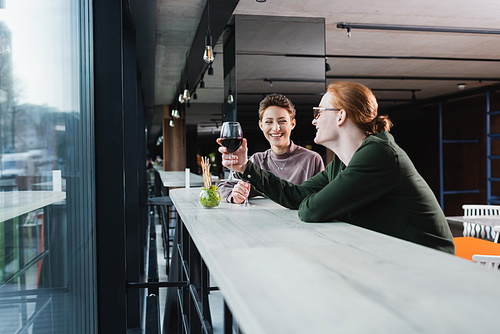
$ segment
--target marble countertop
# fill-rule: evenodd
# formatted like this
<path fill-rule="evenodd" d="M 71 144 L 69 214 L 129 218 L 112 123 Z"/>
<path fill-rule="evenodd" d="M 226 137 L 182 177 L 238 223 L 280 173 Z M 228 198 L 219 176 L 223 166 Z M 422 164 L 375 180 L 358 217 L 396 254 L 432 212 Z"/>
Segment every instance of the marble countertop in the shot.
<path fill-rule="evenodd" d="M 498 331 L 498 324 L 494 321 L 500 308 L 500 273 L 481 267 L 474 263 L 449 254 L 341 222 L 321 223 L 306 223 L 299 220 L 296 211 L 286 209 L 264 198 L 250 199 L 254 206 L 246 207 L 225 203 L 213 209 L 202 208 L 198 201 L 199 188 L 171 190 L 170 195 L 178 212 L 233 314 L 244 333 L 316 333 L 493 333 Z"/>

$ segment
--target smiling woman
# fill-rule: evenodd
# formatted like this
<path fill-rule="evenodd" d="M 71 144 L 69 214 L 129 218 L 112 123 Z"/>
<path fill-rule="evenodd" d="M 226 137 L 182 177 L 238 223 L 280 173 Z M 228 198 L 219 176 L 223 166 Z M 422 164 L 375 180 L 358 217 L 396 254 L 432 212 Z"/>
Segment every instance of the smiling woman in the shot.
<path fill-rule="evenodd" d="M 271 148 L 263 152 L 256 153 L 249 159 L 265 170 L 269 171 L 277 176 L 295 184 L 300 184 L 316 174 L 324 170 L 324 165 L 321 156 L 315 152 L 294 144 L 290 139 L 292 131 L 296 124 L 295 114 L 296 112 L 292 103 L 286 96 L 279 94 L 272 94 L 267 96 L 260 102 L 259 109 L 259 127 L 270 144 Z M 218 186 L 223 199 L 227 202 L 240 204 L 248 197 L 253 197 L 261 194 L 252 188 L 245 187 L 245 182 L 240 180 L 235 182 L 224 181 Z M 234 174 L 234 178 L 239 179 L 238 175 Z"/>

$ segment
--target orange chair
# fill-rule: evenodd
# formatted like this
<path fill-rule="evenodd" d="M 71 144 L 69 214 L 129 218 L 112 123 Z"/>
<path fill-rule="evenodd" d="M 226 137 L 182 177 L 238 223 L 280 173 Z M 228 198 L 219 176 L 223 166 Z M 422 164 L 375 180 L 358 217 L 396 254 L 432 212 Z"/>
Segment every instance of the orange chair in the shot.
<path fill-rule="evenodd" d="M 454 237 L 455 248 L 455 252 L 456 256 L 473 261 L 472 260 L 472 256 L 476 254 L 499 255 L 500 257 L 500 244 L 493 242 L 473 237 Z"/>

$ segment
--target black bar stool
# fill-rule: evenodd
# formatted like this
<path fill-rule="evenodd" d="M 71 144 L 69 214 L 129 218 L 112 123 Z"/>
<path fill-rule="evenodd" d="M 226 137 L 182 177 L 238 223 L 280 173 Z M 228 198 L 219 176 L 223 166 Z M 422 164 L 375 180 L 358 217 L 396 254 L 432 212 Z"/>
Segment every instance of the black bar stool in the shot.
<path fill-rule="evenodd" d="M 153 197 L 148 199 L 148 204 L 150 207 L 150 214 L 154 215 L 155 207 L 157 212 L 158 212 L 161 226 L 162 242 L 164 249 L 164 257 L 166 260 L 166 270 L 167 276 L 169 272 L 170 252 L 170 245 L 173 240 L 170 236 L 170 231 L 172 227 L 170 227 L 172 219 L 175 223 L 175 217 L 176 213 L 171 200 L 169 196 L 160 196 L 158 197 Z"/>

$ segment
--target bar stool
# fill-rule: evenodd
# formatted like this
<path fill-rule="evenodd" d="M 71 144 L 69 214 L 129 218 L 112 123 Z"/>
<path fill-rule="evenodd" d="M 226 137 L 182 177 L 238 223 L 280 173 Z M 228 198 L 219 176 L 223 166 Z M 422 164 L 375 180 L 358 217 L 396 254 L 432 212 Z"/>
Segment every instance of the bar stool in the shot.
<path fill-rule="evenodd" d="M 170 236 L 170 231 L 173 227 L 172 228 L 170 223 L 173 219 L 175 222 L 175 217 L 176 213 L 174 208 L 173 203 L 169 196 L 159 196 L 157 197 L 152 197 L 148 199 L 148 205 L 150 208 L 150 214 L 154 215 L 155 210 L 154 209 L 158 212 L 161 226 L 162 242 L 164 250 L 164 257 L 166 260 L 166 270 L 167 276 L 169 271 L 170 253 L 170 245 L 173 240 Z"/>

